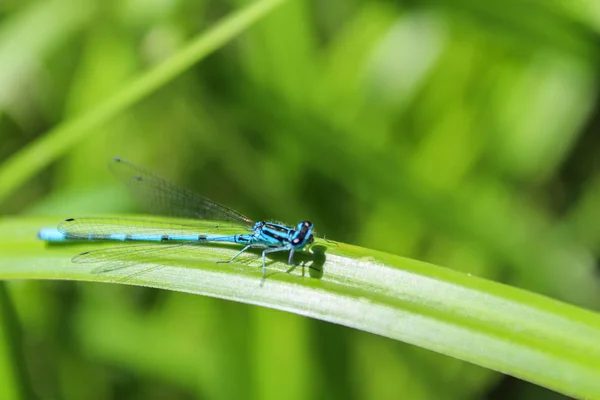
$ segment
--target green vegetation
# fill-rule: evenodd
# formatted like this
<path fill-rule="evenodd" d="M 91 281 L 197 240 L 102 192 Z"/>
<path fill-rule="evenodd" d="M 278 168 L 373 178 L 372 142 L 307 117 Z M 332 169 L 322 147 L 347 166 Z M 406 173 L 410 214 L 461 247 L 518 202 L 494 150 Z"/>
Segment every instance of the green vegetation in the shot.
<path fill-rule="evenodd" d="M 549 398 L 548 388 L 575 397 L 600 398 L 600 317 L 595 311 L 600 307 L 600 206 L 599 136 L 595 133 L 598 25 L 590 3 L 477 2 L 468 0 L 416 3 L 257 0 L 253 2 L 143 1 L 7 0 L 0 9 L 0 213 L 0 297 L 0 398 L 237 398 L 417 399 L 502 397 Z M 69 258 L 94 244 L 43 246 L 34 233 L 67 217 L 133 211 L 135 207 L 108 173 L 105 162 L 115 155 L 130 159 L 257 219 L 310 220 L 339 246 L 316 246 L 298 259 L 306 265 L 289 270 L 284 255 L 272 257 L 268 281 L 262 281 L 255 252 L 230 265 L 213 263 L 233 253 L 229 246 L 209 246 L 150 270 L 140 263 L 126 277 L 92 273 Z M 497 370 L 540 385 L 512 380 Z M 128 283 L 122 285 L 64 280 Z"/>

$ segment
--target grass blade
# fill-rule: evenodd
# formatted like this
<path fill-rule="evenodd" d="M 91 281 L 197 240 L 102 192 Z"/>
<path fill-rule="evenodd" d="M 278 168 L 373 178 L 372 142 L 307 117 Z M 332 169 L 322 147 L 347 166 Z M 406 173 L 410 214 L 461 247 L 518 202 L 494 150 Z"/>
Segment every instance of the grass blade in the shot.
<path fill-rule="evenodd" d="M 232 247 L 207 246 L 200 248 L 196 258 L 167 260 L 158 268 L 149 268 L 142 273 L 133 275 L 127 283 L 209 296 L 278 309 L 351 327 L 406 342 L 517 377 L 574 397 L 600 399 L 600 315 L 529 292 L 421 262 L 375 251 L 343 244 L 326 247 L 322 245 L 313 248 L 315 256 L 300 256 L 295 262 L 316 266 L 316 270 L 298 267 L 287 273 L 286 254 L 271 260 L 267 281 L 261 281 L 260 262 L 256 253 L 241 257 L 240 263 L 216 264 L 216 260 L 227 259 L 236 249 Z M 56 220 L 37 218 L 13 218 L 0 221 L 0 279 L 65 279 L 112 282 L 120 278 L 110 273 L 93 275 L 85 266 L 71 264 L 70 258 L 80 251 L 97 247 L 90 243 L 46 247 L 34 238 L 38 227 L 52 225 Z"/>

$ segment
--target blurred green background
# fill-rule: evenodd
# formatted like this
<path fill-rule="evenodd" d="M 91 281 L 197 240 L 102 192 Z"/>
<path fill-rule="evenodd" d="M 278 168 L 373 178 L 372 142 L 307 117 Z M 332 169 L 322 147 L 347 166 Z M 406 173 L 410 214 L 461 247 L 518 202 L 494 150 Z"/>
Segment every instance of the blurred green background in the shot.
<path fill-rule="evenodd" d="M 333 239 L 422 260 L 513 285 L 596 310 L 600 308 L 600 150 L 598 90 L 600 4 L 592 1 L 426 1 L 292 0 L 165 86 L 99 128 L 13 193 L 0 206 L 0 214 L 45 214 L 60 218 L 100 213 L 137 211 L 105 166 L 116 155 L 145 166 L 256 219 L 312 220 L 322 234 Z M 3 321 L 18 321 L 20 343 L 0 343 L 0 352 L 24 352 L 24 364 L 0 370 L 0 381 L 19 380 L 27 396 L 51 399 L 159 398 L 248 399 L 440 399 L 561 398 L 544 389 L 441 355 L 362 332 L 285 313 L 198 296 L 117 285 L 40 281 L 15 281 L 4 284 L 0 291 Z M 0 4 L 0 162 L 28 147 L 53 127 L 95 107 L 138 76 L 178 51 L 185 43 L 249 1 L 155 0 L 3 0 Z"/>

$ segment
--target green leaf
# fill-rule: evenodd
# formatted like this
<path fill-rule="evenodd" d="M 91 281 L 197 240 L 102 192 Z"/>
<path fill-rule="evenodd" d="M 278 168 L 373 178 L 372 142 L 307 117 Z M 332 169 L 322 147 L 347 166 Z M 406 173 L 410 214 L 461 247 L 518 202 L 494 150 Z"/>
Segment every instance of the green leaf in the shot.
<path fill-rule="evenodd" d="M 600 315 L 529 292 L 414 260 L 344 244 L 332 244 L 321 240 L 307 252 L 297 255 L 295 261 L 301 265 L 292 269 L 286 263 L 286 253 L 268 259 L 268 278 L 261 279 L 260 260 L 257 252 L 245 253 L 236 263 L 219 264 L 215 261 L 228 259 L 239 250 L 239 246 L 198 246 L 193 253 L 176 257 L 167 253 L 161 261 L 142 260 L 139 264 L 124 269 L 92 274 L 93 266 L 70 263 L 71 257 L 81 251 L 114 245 L 88 243 L 47 245 L 36 239 L 37 229 L 54 225 L 57 220 L 46 218 L 10 218 L 0 221 L 0 279 L 62 279 L 127 283 L 204 295 L 282 310 L 351 327 L 409 343 L 498 371 L 580 398 L 600 398 Z"/>

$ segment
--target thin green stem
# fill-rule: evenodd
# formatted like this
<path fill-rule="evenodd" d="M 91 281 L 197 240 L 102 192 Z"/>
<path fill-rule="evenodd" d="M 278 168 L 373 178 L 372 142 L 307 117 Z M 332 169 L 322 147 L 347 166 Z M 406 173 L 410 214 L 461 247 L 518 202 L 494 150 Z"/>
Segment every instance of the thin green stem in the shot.
<path fill-rule="evenodd" d="M 93 130 L 103 124 L 176 77 L 213 51 L 221 47 L 269 13 L 285 0 L 259 0 L 232 14 L 206 32 L 201 34 L 178 52 L 168 59 L 132 82 L 107 100 L 83 115 L 62 123 L 8 159 L 0 168 L 0 202 L 25 181 L 77 143 Z"/>

